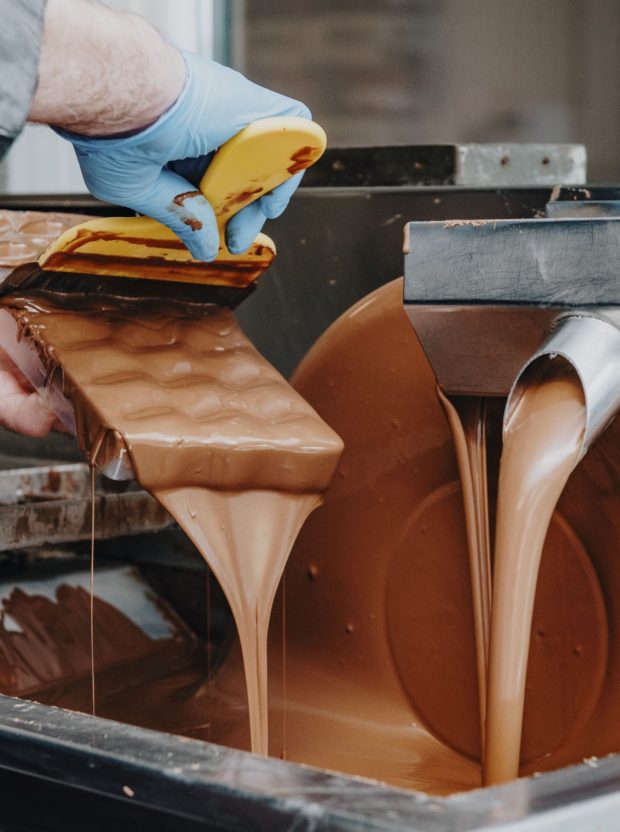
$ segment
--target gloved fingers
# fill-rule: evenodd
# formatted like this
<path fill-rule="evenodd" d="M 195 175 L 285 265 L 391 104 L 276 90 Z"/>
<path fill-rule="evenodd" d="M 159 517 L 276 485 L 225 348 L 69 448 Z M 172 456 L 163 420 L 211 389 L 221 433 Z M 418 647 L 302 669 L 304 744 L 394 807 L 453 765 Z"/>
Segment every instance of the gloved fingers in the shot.
<path fill-rule="evenodd" d="M 276 187 L 270 192 L 259 199 L 258 201 L 260 209 L 265 216 L 270 219 L 275 219 L 283 213 L 287 206 L 291 197 L 299 185 L 303 175 L 303 170 Z"/>
<path fill-rule="evenodd" d="M 232 254 L 240 254 L 248 249 L 263 226 L 266 220 L 266 216 L 262 211 L 260 205 L 261 199 L 244 208 L 230 219 L 226 226 L 226 243 L 227 247 Z"/>
<path fill-rule="evenodd" d="M 170 227 L 181 239 L 195 258 L 206 261 L 212 260 L 216 257 L 220 244 L 218 227 L 213 209 L 203 195 L 187 180 L 170 170 L 164 169 L 151 187 L 142 197 L 139 204 L 132 206 Z"/>
<path fill-rule="evenodd" d="M 74 144 L 86 183 L 91 193 L 103 199 L 133 208 L 166 224 L 181 238 L 195 258 L 211 261 L 217 254 L 220 240 L 213 209 L 196 188 L 209 162 L 213 151 L 251 122 L 274 116 L 312 117 L 305 104 L 254 84 L 235 71 L 191 53 L 184 53 L 188 70 L 187 82 L 176 103 L 153 124 L 138 133 L 125 137 L 95 139 L 63 133 Z M 227 239 L 230 250 L 239 253 L 248 248 L 268 217 L 275 217 L 282 213 L 301 177 L 295 176 L 253 205 L 247 207 L 228 223 Z"/>

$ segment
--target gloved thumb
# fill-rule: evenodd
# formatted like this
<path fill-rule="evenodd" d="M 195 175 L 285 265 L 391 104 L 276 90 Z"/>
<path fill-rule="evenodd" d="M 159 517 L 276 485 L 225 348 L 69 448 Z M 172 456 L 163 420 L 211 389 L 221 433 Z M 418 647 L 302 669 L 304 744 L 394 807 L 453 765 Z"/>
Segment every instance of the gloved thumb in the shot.
<path fill-rule="evenodd" d="M 217 254 L 220 244 L 218 227 L 214 212 L 209 202 L 190 182 L 168 169 L 164 169 L 150 188 L 141 197 L 139 204 L 131 205 L 137 210 L 148 215 L 171 228 L 188 248 L 194 258 L 205 261 L 213 260 Z"/>

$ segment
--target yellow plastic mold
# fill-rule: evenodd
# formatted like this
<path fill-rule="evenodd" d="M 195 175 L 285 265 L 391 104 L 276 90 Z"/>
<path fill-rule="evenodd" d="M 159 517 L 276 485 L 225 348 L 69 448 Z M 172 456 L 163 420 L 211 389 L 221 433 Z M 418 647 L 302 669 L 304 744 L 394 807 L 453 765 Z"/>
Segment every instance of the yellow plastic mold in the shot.
<path fill-rule="evenodd" d="M 326 143 L 324 130 L 312 121 L 294 117 L 275 117 L 254 122 L 222 146 L 215 155 L 199 185 L 200 190 L 214 208 L 220 231 L 220 248 L 216 259 L 209 263 L 194 259 L 179 237 L 166 226 L 148 217 L 120 217 L 96 219 L 79 224 L 61 234 L 39 259 L 39 266 L 45 270 L 196 283 L 242 287 L 253 283 L 271 263 L 275 254 L 275 245 L 268 236 L 260 233 L 248 251 L 240 255 L 233 255 L 227 250 L 224 240 L 224 226 L 233 215 L 300 171 L 312 165 L 323 153 Z M 180 206 L 196 192 L 189 192 L 174 199 Z"/>

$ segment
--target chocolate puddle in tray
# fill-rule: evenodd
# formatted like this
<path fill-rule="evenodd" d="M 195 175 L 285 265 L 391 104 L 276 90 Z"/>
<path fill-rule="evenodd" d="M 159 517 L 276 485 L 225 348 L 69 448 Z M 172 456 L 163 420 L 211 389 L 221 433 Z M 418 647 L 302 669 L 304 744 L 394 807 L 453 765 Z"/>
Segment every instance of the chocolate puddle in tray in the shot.
<path fill-rule="evenodd" d="M 26 337 L 33 339 L 50 369 L 62 368 L 65 393 L 74 401 L 80 446 L 89 457 L 96 452 L 107 430 L 117 430 L 127 446 L 137 480 L 165 506 L 200 550 L 219 581 L 233 611 L 242 648 L 248 696 L 252 751 L 267 754 L 267 632 L 273 600 L 289 551 L 304 520 L 321 502 L 321 493 L 329 483 L 342 450 L 341 440 L 253 347 L 227 309 L 172 300 L 89 299 L 78 295 L 57 299 L 43 292 L 4 298 Z"/>

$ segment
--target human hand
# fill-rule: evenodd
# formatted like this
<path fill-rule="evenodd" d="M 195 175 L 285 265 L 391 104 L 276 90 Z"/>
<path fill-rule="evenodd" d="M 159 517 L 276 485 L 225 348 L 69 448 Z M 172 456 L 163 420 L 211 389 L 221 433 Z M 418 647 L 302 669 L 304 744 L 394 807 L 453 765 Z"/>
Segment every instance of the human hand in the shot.
<path fill-rule="evenodd" d="M 58 131 L 73 143 L 87 187 L 97 198 L 122 205 L 152 217 L 169 226 L 181 239 L 196 259 L 212 260 L 218 252 L 219 236 L 213 208 L 196 189 L 216 149 L 254 120 L 275 116 L 294 116 L 310 118 L 310 112 L 302 103 L 270 91 L 251 82 L 235 71 L 192 53 L 184 52 L 188 77 L 179 98 L 154 124 L 126 137 L 96 138 Z M 240 253 L 249 248 L 267 218 L 275 218 L 284 211 L 303 174 L 299 173 L 236 214 L 226 225 L 226 245 L 232 253 Z M 175 197 L 196 191 L 196 195 L 189 199 L 175 201 Z"/>
<path fill-rule="evenodd" d="M 0 349 L 0 424 L 9 429 L 28 436 L 37 437 L 45 436 L 50 430 L 55 429 L 65 430 L 58 421 L 54 413 L 14 364 L 5 352 Z"/>

